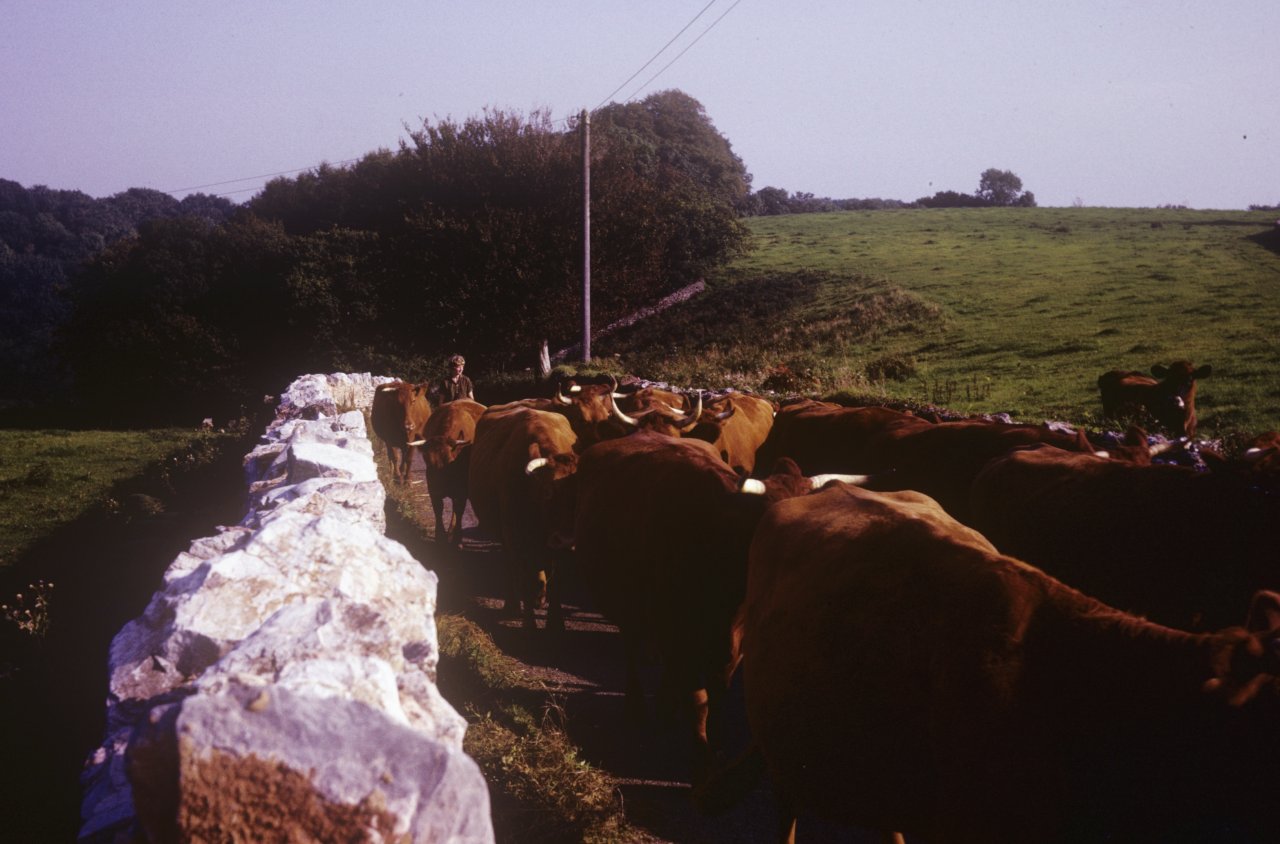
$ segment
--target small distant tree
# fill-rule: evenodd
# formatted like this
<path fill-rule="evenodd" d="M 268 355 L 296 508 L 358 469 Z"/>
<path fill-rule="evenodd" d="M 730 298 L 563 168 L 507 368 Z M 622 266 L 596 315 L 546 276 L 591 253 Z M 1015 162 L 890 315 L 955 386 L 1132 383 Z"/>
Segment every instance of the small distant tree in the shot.
<path fill-rule="evenodd" d="M 767 186 L 756 192 L 755 196 L 758 202 L 758 214 L 769 216 L 789 213 L 790 209 L 789 204 L 790 196 L 787 190 L 771 186 Z"/>
<path fill-rule="evenodd" d="M 1019 177 L 1011 171 L 989 168 L 982 173 L 976 195 L 991 205 L 998 206 L 1012 206 L 1035 207 L 1034 195 L 1029 192 L 1022 193 L 1023 182 Z"/>

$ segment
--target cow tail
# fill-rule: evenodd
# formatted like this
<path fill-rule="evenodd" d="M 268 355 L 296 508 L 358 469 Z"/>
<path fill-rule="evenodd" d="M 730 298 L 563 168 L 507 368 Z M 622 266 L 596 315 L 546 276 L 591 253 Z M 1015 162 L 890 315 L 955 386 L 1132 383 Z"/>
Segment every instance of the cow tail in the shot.
<path fill-rule="evenodd" d="M 705 779 L 693 789 L 692 797 L 695 807 L 701 812 L 708 815 L 718 815 L 727 812 L 743 801 L 746 797 L 759 783 L 765 771 L 765 761 L 758 745 L 753 741 L 747 749 L 730 761 L 712 770 Z"/>

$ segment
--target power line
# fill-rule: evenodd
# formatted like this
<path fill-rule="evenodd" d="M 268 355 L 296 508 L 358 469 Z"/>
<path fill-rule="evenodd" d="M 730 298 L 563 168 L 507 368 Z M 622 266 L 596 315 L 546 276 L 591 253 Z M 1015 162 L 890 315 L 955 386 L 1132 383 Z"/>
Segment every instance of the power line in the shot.
<path fill-rule="evenodd" d="M 742 1 L 736 0 L 725 11 L 668 63 L 632 93 L 625 101 L 629 102 L 677 61 L 703 37 L 708 33 Z"/>
<path fill-rule="evenodd" d="M 321 162 L 321 164 L 296 169 L 246 177 L 201 185 L 173 189 L 162 191 L 169 194 L 200 190 L 204 188 L 215 187 L 242 182 L 269 178 L 297 173 L 315 169 L 329 162 Z M 360 161 L 358 157 L 335 162 L 339 166 Z M 228 193 L 235 193 L 244 191 L 232 191 Z"/>
<path fill-rule="evenodd" d="M 592 111 L 596 111 L 633 80 L 650 65 L 698 20 L 711 6 L 715 4 L 716 0 L 711 0 L 707 4 L 656 53 L 613 91 L 604 98 Z"/>

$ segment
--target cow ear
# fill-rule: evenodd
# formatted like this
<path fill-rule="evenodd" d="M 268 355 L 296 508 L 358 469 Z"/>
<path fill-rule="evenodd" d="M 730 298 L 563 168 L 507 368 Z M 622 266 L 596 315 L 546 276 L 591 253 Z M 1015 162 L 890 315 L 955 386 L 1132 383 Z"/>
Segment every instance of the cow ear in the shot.
<path fill-rule="evenodd" d="M 1168 375 L 1169 371 L 1163 364 L 1156 364 L 1151 367 L 1152 374 L 1157 378 L 1163 378 Z"/>
<path fill-rule="evenodd" d="M 1206 364 L 1197 369 L 1193 374 L 1193 378 L 1202 379 L 1210 377 L 1212 370 L 1212 366 Z"/>
<path fill-rule="evenodd" d="M 1264 590 L 1256 593 L 1251 601 L 1248 618 L 1246 625 L 1248 630 L 1252 632 L 1271 631 L 1280 628 L 1280 594 Z"/>
<path fill-rule="evenodd" d="M 531 461 L 542 457 L 541 449 L 538 443 L 534 442 L 529 445 L 528 452 L 528 456 Z"/>

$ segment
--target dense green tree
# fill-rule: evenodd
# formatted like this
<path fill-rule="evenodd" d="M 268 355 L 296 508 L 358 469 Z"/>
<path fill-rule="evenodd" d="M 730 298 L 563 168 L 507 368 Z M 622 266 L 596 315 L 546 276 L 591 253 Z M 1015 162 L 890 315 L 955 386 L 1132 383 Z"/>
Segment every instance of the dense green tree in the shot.
<path fill-rule="evenodd" d="M 984 207 L 992 205 L 986 198 L 954 191 L 937 191 L 933 196 L 921 198 L 915 201 L 919 206 L 929 208 Z"/>
<path fill-rule="evenodd" d="M 80 191 L 56 190 L 37 185 L 27 189 L 15 181 L 0 179 L 0 405 L 64 398 L 68 381 L 62 376 L 65 369 L 55 357 L 51 341 L 70 311 L 62 294 L 73 285 L 77 268 L 109 245 L 136 233 L 138 225 L 149 219 L 195 215 L 211 221 L 226 220 L 234 206 L 227 200 L 196 193 L 180 202 L 155 190 L 135 189 L 104 199 L 95 199 Z"/>
<path fill-rule="evenodd" d="M 1011 171 L 989 168 L 981 174 L 976 196 L 983 200 L 988 204 L 996 206 L 1019 206 L 1030 207 L 1035 205 L 1034 194 L 1022 192 L 1023 183 L 1021 179 Z"/>
<path fill-rule="evenodd" d="M 308 238 L 335 229 L 378 234 L 362 256 L 367 272 L 378 265 L 378 327 L 385 341 L 403 359 L 466 347 L 474 364 L 504 367 L 523 364 L 541 339 L 566 345 L 580 334 L 581 142 L 576 119 L 566 127 L 539 110 L 529 115 L 490 110 L 464 121 L 424 121 L 393 153 L 380 149 L 349 168 L 323 167 L 297 178 L 273 180 L 250 205 L 254 213 L 279 222 L 287 233 Z M 637 104 L 602 108 L 592 119 L 592 231 L 593 319 L 605 321 L 697 278 L 742 247 L 746 234 L 733 206 L 746 192 L 750 176 L 695 100 L 677 92 L 665 92 Z M 307 273 L 312 280 L 325 277 L 321 264 L 313 260 Z"/>
<path fill-rule="evenodd" d="M 190 217 L 144 223 L 137 238 L 119 241 L 89 263 L 73 292 L 75 311 L 57 346 L 73 368 L 78 393 L 105 425 L 139 420 L 192 422 L 209 415 L 225 418 L 237 412 L 250 396 L 278 391 L 297 371 L 300 361 L 288 315 L 287 275 L 293 260 L 290 241 L 279 227 L 246 215 L 220 228 Z"/>
<path fill-rule="evenodd" d="M 790 196 L 786 189 L 768 186 L 756 191 L 757 207 L 756 213 L 762 215 L 777 215 L 791 213 Z"/>
<path fill-rule="evenodd" d="M 741 158 L 733 152 L 730 142 L 714 127 L 700 102 L 679 90 L 665 90 L 650 95 L 635 103 L 609 104 L 592 114 L 592 133 L 603 133 L 629 147 L 637 171 L 650 178 L 661 180 L 672 177 L 674 173 L 682 174 L 708 193 L 711 198 L 735 207 L 744 201 L 750 192 L 751 176 Z"/>

